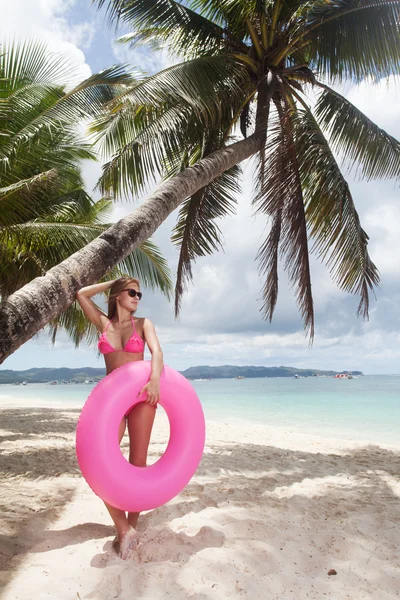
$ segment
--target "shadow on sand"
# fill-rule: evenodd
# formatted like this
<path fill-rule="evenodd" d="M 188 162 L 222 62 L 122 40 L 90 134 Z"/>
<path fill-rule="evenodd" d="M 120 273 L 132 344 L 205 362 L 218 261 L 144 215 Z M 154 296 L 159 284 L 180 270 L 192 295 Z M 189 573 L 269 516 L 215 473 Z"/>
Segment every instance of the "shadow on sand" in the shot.
<path fill-rule="evenodd" d="M 204 513 L 204 522 L 207 526 L 207 511 L 229 505 L 248 510 L 248 520 L 255 524 L 263 511 L 280 510 L 285 521 L 285 513 L 292 515 L 292 519 L 303 520 L 307 529 L 307 516 L 313 514 L 309 521 L 310 533 L 318 527 L 326 527 L 328 522 L 341 522 L 343 529 L 368 506 L 369 513 L 369 529 L 377 532 L 394 527 L 387 515 L 387 503 L 399 503 L 399 499 L 385 480 L 386 475 L 397 475 L 400 471 L 400 454 L 374 446 L 359 448 L 343 454 L 326 454 L 287 450 L 274 447 L 236 443 L 221 445 L 208 444 L 195 477 L 175 501 L 143 515 L 140 520 L 138 531 L 141 539 L 136 558 L 136 565 L 166 561 L 182 565 L 188 562 L 193 555 L 201 550 L 223 546 L 226 542 L 225 535 L 213 527 L 204 526 L 193 536 L 173 531 L 170 526 L 172 520 L 191 513 Z M 75 486 L 73 480 L 59 482 L 56 476 L 81 477 L 75 456 L 74 437 L 79 410 L 29 409 L 9 409 L 1 412 L 3 432 L 0 469 L 3 486 L 14 484 L 19 480 L 32 482 L 50 478 L 54 480 L 51 509 L 32 511 L 24 505 L 18 497 L 13 498 L 13 506 L 2 504 L 4 534 L 0 538 L 0 581 L 4 589 L 11 577 L 10 561 L 17 561 L 35 548 L 35 552 L 46 552 L 69 544 L 107 537 L 114 534 L 114 527 L 91 523 L 78 524 L 64 531 L 45 531 L 51 523 L 56 521 L 63 507 L 74 498 Z M 286 495 L 278 493 L 284 488 L 293 488 L 305 480 L 315 480 L 329 476 L 339 476 L 350 481 L 346 486 L 331 486 L 324 495 L 329 496 L 330 514 L 315 515 L 315 498 L 295 493 Z M 8 442 L 36 439 L 40 436 L 47 439 L 63 439 L 63 447 L 28 448 L 13 451 Z M 229 517 L 239 536 L 242 527 L 246 527 L 246 517 Z M 109 600 L 110 590 L 99 588 L 94 591 L 96 600 Z M 268 543 L 264 521 L 257 534 L 260 542 Z M 95 555 L 91 564 L 95 569 L 106 566 L 100 555 Z M 111 542 L 107 541 L 103 549 L 106 554 L 112 553 Z M 38 484 L 36 503 L 39 507 L 41 490 Z M 357 531 L 357 543 L 362 544 L 362 531 Z M 158 454 L 149 450 L 150 459 Z M 258 513 L 251 513 L 257 503 Z M 157 554 L 153 549 L 157 537 Z"/>

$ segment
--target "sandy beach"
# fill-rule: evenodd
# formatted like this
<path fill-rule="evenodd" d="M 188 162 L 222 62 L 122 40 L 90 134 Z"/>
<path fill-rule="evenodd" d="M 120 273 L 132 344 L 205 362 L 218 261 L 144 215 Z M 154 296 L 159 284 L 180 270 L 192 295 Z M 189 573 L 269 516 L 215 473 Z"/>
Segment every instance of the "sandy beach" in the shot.
<path fill-rule="evenodd" d="M 206 449 L 199 469 L 187 488 L 167 505 L 142 515 L 138 529 L 139 544 L 126 561 L 119 559 L 112 549 L 114 530 L 104 506 L 81 477 L 75 457 L 74 438 L 79 410 L 22 406 L 1 409 L 1 501 L 2 521 L 0 547 L 2 598 L 6 600 L 125 600 L 140 599 L 209 600 L 231 598 L 280 600 L 365 599 L 388 600 L 400 596 L 399 526 L 400 522 L 400 448 L 396 449 L 307 435 L 261 425 L 243 426 L 226 422 L 208 422 Z M 167 419 L 160 413 L 155 426 L 149 459 L 153 463 L 166 446 L 168 435 Z M 327 575 L 332 568 L 337 574 Z"/>

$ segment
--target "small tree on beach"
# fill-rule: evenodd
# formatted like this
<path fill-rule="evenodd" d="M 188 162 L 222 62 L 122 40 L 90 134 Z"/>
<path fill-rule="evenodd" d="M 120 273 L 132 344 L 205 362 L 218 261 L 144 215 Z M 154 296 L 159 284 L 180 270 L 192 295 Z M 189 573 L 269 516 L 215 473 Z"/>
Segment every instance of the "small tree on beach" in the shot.
<path fill-rule="evenodd" d="M 0 86 L 0 155 L 1 161 L 0 184 L 0 296 L 3 300 L 34 278 L 43 276 L 48 270 L 88 244 L 109 227 L 104 220 L 109 215 L 112 201 L 108 197 L 94 202 L 84 190 L 80 164 L 82 159 L 93 160 L 97 158 L 91 147 L 79 132 L 76 122 L 83 118 L 93 117 L 103 104 L 111 99 L 130 79 L 120 67 L 110 69 L 102 75 L 97 75 L 66 93 L 64 83 L 71 75 L 71 67 L 65 58 L 49 53 L 45 43 L 31 41 L 24 44 L 13 43 L 4 46 L 0 64 L 1 79 Z M 147 241 L 129 255 L 107 275 L 113 278 L 125 274 L 141 277 L 145 285 L 157 286 L 167 294 L 171 286 L 167 264 L 153 243 Z M 50 330 L 54 341 L 58 327 L 63 326 L 77 344 L 84 339 L 89 342 L 93 337 L 93 328 L 84 316 L 78 304 L 74 304 L 52 322 Z M 89 108 L 81 107 L 81 103 L 88 104 Z"/>
<path fill-rule="evenodd" d="M 377 270 L 367 253 L 368 236 L 362 228 L 349 188 L 333 152 L 350 165 L 355 163 L 360 175 L 368 179 L 400 176 L 400 143 L 373 123 L 330 85 L 347 81 L 377 80 L 399 72 L 400 58 L 398 15 L 400 0 L 275 1 L 257 0 L 193 0 L 182 3 L 172 0 L 94 0 L 99 7 L 106 5 L 112 20 L 133 26 L 134 30 L 124 41 L 164 44 L 185 60 L 151 77 L 137 79 L 111 102 L 93 127 L 111 158 L 104 167 L 100 185 L 103 191 L 118 194 L 138 194 L 149 180 L 160 176 L 167 179 L 139 209 L 107 230 L 86 248 L 16 294 L 0 307 L 0 323 L 10 332 L 0 344 L 0 361 L 18 347 L 17 337 L 24 341 L 72 303 L 77 287 L 94 282 L 156 230 L 174 209 L 182 204 L 173 238 L 180 248 L 175 304 L 178 312 L 184 286 L 191 277 L 191 263 L 196 257 L 211 253 L 220 246 L 219 230 L 214 220 L 233 211 L 240 172 L 237 164 L 252 156 L 258 157 L 254 199 L 255 209 L 271 219 L 271 231 L 259 251 L 260 271 L 264 278 L 264 315 L 271 320 L 278 294 L 278 260 L 281 256 L 295 290 L 306 329 L 312 339 L 315 331 L 309 262 L 308 238 L 313 239 L 315 252 L 327 263 L 334 279 L 343 290 L 361 295 L 358 313 L 368 316 L 369 293 L 380 282 Z M 306 93 L 311 87 L 320 93 L 314 108 L 308 106 Z M 32 326 L 26 314 L 33 309 L 37 325 Z M 38 306 L 47 293 L 52 302 Z M 235 141 L 238 126 L 244 139 Z"/>

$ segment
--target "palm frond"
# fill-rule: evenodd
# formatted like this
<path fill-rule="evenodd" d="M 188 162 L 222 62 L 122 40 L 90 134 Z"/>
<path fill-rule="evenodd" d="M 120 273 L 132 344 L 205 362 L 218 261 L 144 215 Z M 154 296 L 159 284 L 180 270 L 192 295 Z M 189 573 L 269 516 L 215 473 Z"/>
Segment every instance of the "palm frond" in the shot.
<path fill-rule="evenodd" d="M 2 296 L 8 295 L 32 279 L 42 275 L 49 269 L 58 264 L 83 247 L 104 231 L 105 226 L 83 225 L 76 225 L 72 223 L 62 223 L 36 220 L 28 223 L 0 229 L 0 236 L 1 244 L 9 246 L 14 250 L 14 264 L 2 264 L 0 276 L 2 291 Z"/>
<path fill-rule="evenodd" d="M 328 144 L 316 120 L 308 108 L 299 111 L 295 124 L 295 142 L 303 188 L 305 192 L 307 221 L 310 229 L 310 234 L 315 240 L 312 250 L 316 252 L 322 260 L 326 261 L 332 276 L 342 290 L 360 295 L 358 313 L 368 318 L 369 294 L 379 282 L 379 273 L 368 253 L 368 236 L 362 228 L 349 187 L 343 176 Z"/>
<path fill-rule="evenodd" d="M 70 78 L 76 77 L 76 69 L 69 58 L 65 55 L 49 51 L 47 42 L 34 39 L 27 39 L 20 42 L 13 39 L 3 39 L 1 43 L 0 66 L 1 87 L 11 93 L 25 87 L 27 82 L 44 86 L 65 86 L 68 82 L 67 73 Z"/>
<path fill-rule="evenodd" d="M 400 64 L 399 19 L 400 0 L 336 0 L 332 2 L 318 0 L 305 5 L 303 28 L 300 36 L 306 43 L 311 64 L 318 72 L 320 76 L 339 81 L 348 78 L 357 81 L 373 78 L 377 80 L 399 72 Z"/>
<path fill-rule="evenodd" d="M 126 70 L 126 66 L 117 64 L 90 75 L 91 76 L 81 82 L 68 93 L 69 97 L 85 90 L 97 90 L 102 93 L 105 94 L 100 101 L 101 106 L 115 97 L 115 93 L 113 92 L 114 86 L 121 86 L 121 88 L 132 84 L 134 80 L 134 76 Z"/>
<path fill-rule="evenodd" d="M 77 203 L 70 203 L 61 213 L 61 220 L 56 220 L 60 215 L 54 215 L 16 226 L 0 229 L 0 244 L 5 252 L 0 270 L 0 280 L 1 296 L 5 297 L 34 278 L 43 275 L 47 270 L 61 262 L 88 244 L 110 226 L 106 224 L 95 224 L 99 219 L 100 215 L 111 204 L 107 198 L 87 206 L 86 210 L 81 206 L 77 213 L 77 219 L 72 220 Z M 148 240 L 116 266 L 111 275 L 118 277 L 123 273 L 140 278 L 144 286 L 153 289 L 157 288 L 169 297 L 172 287 L 169 266 L 156 245 Z M 78 224 L 79 220 L 83 221 L 86 216 L 86 223 Z M 68 215 L 72 222 L 65 221 Z"/>
<path fill-rule="evenodd" d="M 4 164 L 5 170 L 0 173 L 0 226 L 7 226 L 31 220 L 51 211 L 52 204 L 57 202 L 58 198 L 77 189 L 81 189 L 83 184 L 79 163 L 80 159 L 89 159 L 93 160 L 94 156 L 87 143 L 81 145 L 78 136 L 67 129 L 61 129 L 50 136 L 44 131 L 37 143 L 31 145 L 29 140 L 20 146 L 15 156 L 5 155 Z"/>
<path fill-rule="evenodd" d="M 236 38 L 231 31 L 220 26 L 189 7 L 188 5 L 171 0 L 142 0 L 135 2 L 127 2 L 123 0 L 93 0 L 100 9 L 105 4 L 110 20 L 115 23 L 123 23 L 134 28 L 133 37 L 151 39 L 156 35 L 158 40 L 166 42 L 171 51 L 187 58 L 194 58 L 203 54 L 211 55 L 220 52 L 223 48 L 238 49 L 243 48 L 242 40 Z"/>
<path fill-rule="evenodd" d="M 360 175 L 368 179 L 400 178 L 400 142 L 380 128 L 348 100 L 338 93 L 323 84 L 324 91 L 319 98 L 315 108 L 315 115 L 322 128 L 327 131 L 331 145 L 351 168 L 356 168 Z"/>
<path fill-rule="evenodd" d="M 56 168 L 45 172 L 42 172 L 27 179 L 17 181 L 17 182 L 4 187 L 0 187 L 0 202 L 4 201 L 5 199 L 19 191 L 24 190 L 31 190 L 36 187 L 42 187 L 43 182 L 47 182 L 53 179 L 57 174 Z"/>
<path fill-rule="evenodd" d="M 262 306 L 261 310 L 265 318 L 272 320 L 278 296 L 278 270 L 279 248 L 282 226 L 282 213 L 285 205 L 288 188 L 286 184 L 286 169 L 287 163 L 285 159 L 286 151 L 283 132 L 279 121 L 275 113 L 270 119 L 266 144 L 263 154 L 264 159 L 257 162 L 257 169 L 255 175 L 255 181 L 257 193 L 254 199 L 254 205 L 257 212 L 267 215 L 273 221 L 268 237 L 259 249 L 256 258 L 259 262 L 259 271 L 261 276 L 266 278 L 262 293 Z"/>
<path fill-rule="evenodd" d="M 217 123 L 232 121 L 232 109 L 243 101 L 248 88 L 251 84 L 245 68 L 237 62 L 225 57 L 205 57 L 170 68 L 136 85 L 115 102 L 115 110 L 111 105 L 109 118 L 105 117 L 94 123 L 92 130 L 103 137 L 103 149 L 116 151 L 112 159 L 103 166 L 103 173 L 99 183 L 103 194 L 112 190 L 115 195 L 135 195 L 144 189 L 148 181 L 166 175 L 167 165 L 175 164 L 184 150 L 199 144 L 207 131 L 215 128 Z"/>
<path fill-rule="evenodd" d="M 115 196 L 130 195 L 135 196 L 146 189 L 149 183 L 164 175 L 166 171 L 166 165 L 174 164 L 183 147 L 191 146 L 202 138 L 203 132 L 190 107 L 181 103 L 164 110 L 148 110 L 144 107 L 140 107 L 135 111 L 126 110 L 107 118 L 101 123 L 98 119 L 94 126 L 98 130 L 103 127 L 100 140 L 103 154 L 114 152 L 112 160 L 104 164 L 98 186 L 103 194 L 112 191 Z"/>
<path fill-rule="evenodd" d="M 172 282 L 170 270 L 167 261 L 162 255 L 160 250 L 151 240 L 147 240 L 138 248 L 117 265 L 115 271 L 110 271 L 110 276 L 122 277 L 125 274 L 138 278 L 144 287 L 151 289 L 159 289 L 169 300 L 172 290 Z"/>
<path fill-rule="evenodd" d="M 0 227 L 9 227 L 30 219 L 34 216 L 38 216 L 43 211 L 43 194 L 52 195 L 53 190 L 56 188 L 59 181 L 59 175 L 55 169 L 32 176 L 28 179 L 22 179 L 10 185 L 0 188 Z"/>
<path fill-rule="evenodd" d="M 4 118 L 0 123 L 7 136 L 0 138 L 0 172 L 6 173 L 10 168 L 10 161 L 16 160 L 18 151 L 25 146 L 32 147 L 40 142 L 46 134 L 59 137 L 62 130 L 70 132 L 78 120 L 96 116 L 102 107 L 124 89 L 127 84 L 132 84 L 133 78 L 120 66 L 114 66 L 93 75 L 67 93 L 64 86 L 48 79 L 52 76 L 56 77 L 68 65 L 62 57 L 55 57 L 46 51 L 46 45 L 36 42 L 30 42 L 21 46 L 16 43 L 8 45 L 7 52 L 0 56 L 0 72 L 3 76 L 0 80 L 0 94 L 6 101 Z"/>
<path fill-rule="evenodd" d="M 152 76 L 137 82 L 118 98 L 116 105 L 122 97 L 128 99 L 132 105 L 159 106 L 169 103 L 183 101 L 198 113 L 204 113 L 211 121 L 223 108 L 221 104 L 224 98 L 242 96 L 242 88 L 250 83 L 247 69 L 238 61 L 228 56 L 205 56 L 174 65 Z"/>
<path fill-rule="evenodd" d="M 212 21 L 221 25 L 225 25 L 226 29 L 230 31 L 239 39 L 245 39 L 249 36 L 249 32 L 246 26 L 246 21 L 259 25 L 261 16 L 265 15 L 266 3 L 259 0 L 246 0 L 244 3 L 243 0 L 221 0 L 217 2 L 214 0 L 193 0 L 192 5 L 195 10 L 200 10 L 201 14 Z"/>
<path fill-rule="evenodd" d="M 145 46 L 149 49 L 156 52 L 162 51 L 166 46 L 166 41 L 168 38 L 167 32 L 161 26 L 157 27 L 149 27 L 143 28 L 139 31 L 135 31 L 118 37 L 115 41 L 116 44 L 127 45 L 133 50 L 141 46 Z"/>
<path fill-rule="evenodd" d="M 94 324 L 89 321 L 84 314 L 82 309 L 78 303 L 74 302 L 67 310 L 60 314 L 58 318 L 49 323 L 48 330 L 50 336 L 53 344 L 56 343 L 57 335 L 61 329 L 66 331 L 73 342 L 76 348 L 84 345 L 88 347 L 95 347 L 98 340 L 99 332 Z"/>
<path fill-rule="evenodd" d="M 285 259 L 284 266 L 296 291 L 297 300 L 305 327 L 312 341 L 314 337 L 314 315 L 306 220 L 303 194 L 298 163 L 294 141 L 294 135 L 291 109 L 282 97 L 276 99 L 277 116 L 276 122 L 272 124 L 272 136 L 267 143 L 266 156 L 266 172 L 263 178 L 258 174 L 260 183 L 258 195 L 255 200 L 257 210 L 273 217 L 272 227 L 266 241 L 259 250 L 260 270 L 266 277 L 263 293 L 264 302 L 263 309 L 265 316 L 271 320 L 276 303 L 278 283 L 278 249 Z"/>
<path fill-rule="evenodd" d="M 86 191 L 81 189 L 70 190 L 66 193 L 52 200 L 52 203 L 47 212 L 39 218 L 41 222 L 50 223 L 54 222 L 59 223 L 68 223 L 78 225 L 99 225 L 103 227 L 112 213 L 113 207 L 113 202 L 111 198 L 105 197 L 95 201 L 88 195 Z"/>
<path fill-rule="evenodd" d="M 184 202 L 179 212 L 178 221 L 172 233 L 172 242 L 180 248 L 175 291 L 175 313 L 177 317 L 180 310 L 182 296 L 188 282 L 192 281 L 192 263 L 196 258 L 212 254 L 222 248 L 221 232 L 214 220 L 235 213 L 235 206 L 237 202 L 236 195 L 239 190 L 238 180 L 242 170 L 237 165 L 223 174 Z"/>
<path fill-rule="evenodd" d="M 268 237 L 259 250 L 256 258 L 260 261 L 259 266 L 259 271 L 261 275 L 265 277 L 265 282 L 262 291 L 262 311 L 265 317 L 271 322 L 276 305 L 278 296 L 279 284 L 278 270 L 279 248 L 279 244 L 281 239 L 282 223 L 282 207 L 275 212 L 272 218 L 272 225 Z"/>
<path fill-rule="evenodd" d="M 148 144 L 155 138 L 162 140 L 165 132 L 167 141 L 172 135 L 175 130 L 178 136 L 181 129 L 178 125 L 182 122 L 190 120 L 194 123 L 193 112 L 190 106 L 182 102 L 171 104 L 165 102 L 162 106 L 142 105 L 134 105 L 128 100 L 124 99 L 117 108 L 110 108 L 109 112 L 104 113 L 91 123 L 90 130 L 103 157 L 107 158 L 116 154 L 127 145 L 137 143 L 141 146 Z"/>

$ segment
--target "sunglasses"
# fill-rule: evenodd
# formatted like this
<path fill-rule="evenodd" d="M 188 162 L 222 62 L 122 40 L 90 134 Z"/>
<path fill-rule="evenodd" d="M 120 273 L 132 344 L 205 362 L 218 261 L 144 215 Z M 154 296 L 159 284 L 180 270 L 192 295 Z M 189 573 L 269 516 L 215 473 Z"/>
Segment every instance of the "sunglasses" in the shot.
<path fill-rule="evenodd" d="M 143 295 L 142 292 L 138 292 L 134 289 L 125 289 L 121 291 L 127 291 L 129 296 L 132 298 L 134 298 L 137 296 L 140 301 Z"/>

